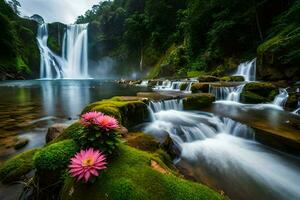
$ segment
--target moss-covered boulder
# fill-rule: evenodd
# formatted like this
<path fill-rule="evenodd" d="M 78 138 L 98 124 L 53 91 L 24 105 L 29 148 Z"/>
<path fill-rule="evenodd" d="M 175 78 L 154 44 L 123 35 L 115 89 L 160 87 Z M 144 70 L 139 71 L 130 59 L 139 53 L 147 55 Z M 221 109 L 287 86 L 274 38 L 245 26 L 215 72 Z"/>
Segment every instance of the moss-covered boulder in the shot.
<path fill-rule="evenodd" d="M 186 90 L 189 84 L 190 83 L 183 83 L 181 84 L 180 85 L 180 91 L 182 91 Z"/>
<path fill-rule="evenodd" d="M 115 98 L 108 99 L 93 103 L 84 108 L 83 112 L 81 113 L 85 113 L 91 111 L 96 111 L 101 112 L 114 117 L 123 125 L 127 127 L 133 126 L 141 123 L 149 117 L 148 112 L 147 105 L 141 100 L 136 100 L 139 98 L 137 97 L 131 99 L 119 97 L 113 97 Z"/>
<path fill-rule="evenodd" d="M 205 76 L 202 76 L 198 77 L 198 81 L 201 82 L 217 82 L 221 80 L 217 77 L 215 76 L 203 75 Z"/>
<path fill-rule="evenodd" d="M 213 94 L 207 93 L 202 93 L 198 94 L 194 94 L 187 97 L 183 99 L 183 108 L 186 110 L 196 110 L 210 106 L 215 100 L 215 96 Z"/>
<path fill-rule="evenodd" d="M 278 94 L 278 89 L 273 84 L 265 82 L 250 82 L 245 85 L 241 94 L 241 101 L 244 103 L 263 103 L 272 102 L 277 94 Z"/>
<path fill-rule="evenodd" d="M 34 169 L 33 158 L 35 154 L 40 150 L 37 149 L 32 149 L 34 150 L 27 151 L 16 156 L 6 161 L 0 168 L 0 181 L 3 183 L 10 183 L 14 181 L 21 180 L 22 180 L 22 177 L 32 170 Z"/>
<path fill-rule="evenodd" d="M 201 184 L 188 181 L 176 176 L 160 159 L 150 154 L 133 148 L 126 145 L 120 145 L 120 155 L 112 160 L 108 163 L 108 168 L 100 174 L 94 184 L 84 184 L 77 182 L 72 177 L 67 177 L 65 180 L 61 198 L 64 199 L 87 199 L 91 200 L 112 199 L 118 200 L 125 199 L 135 200 L 140 199 L 158 200 L 171 199 L 177 200 L 182 199 L 190 200 L 191 199 L 195 200 L 199 199 L 226 199 L 226 197 L 222 196 L 205 186 Z M 156 168 L 158 163 L 160 170 Z M 155 166 L 151 164 L 155 162 Z"/>
<path fill-rule="evenodd" d="M 203 83 L 194 83 L 193 85 L 192 83 L 191 89 L 192 93 L 197 93 L 201 92 L 204 93 L 208 93 L 209 91 L 209 84 Z"/>
<path fill-rule="evenodd" d="M 245 81 L 245 80 L 243 76 L 225 76 L 220 79 L 221 81 L 230 82 L 241 82 Z"/>
<path fill-rule="evenodd" d="M 298 105 L 299 97 L 300 99 L 300 94 L 298 93 L 289 93 L 289 96 L 285 105 L 286 108 L 292 109 L 296 109 Z"/>

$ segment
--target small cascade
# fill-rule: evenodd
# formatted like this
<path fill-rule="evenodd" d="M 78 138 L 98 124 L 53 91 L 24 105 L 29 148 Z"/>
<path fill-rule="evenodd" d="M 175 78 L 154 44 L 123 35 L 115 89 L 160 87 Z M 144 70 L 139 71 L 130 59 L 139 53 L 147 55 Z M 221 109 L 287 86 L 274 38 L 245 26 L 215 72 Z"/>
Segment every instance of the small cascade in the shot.
<path fill-rule="evenodd" d="M 149 107 L 155 115 L 153 122 L 146 126 L 144 132 L 151 134 L 163 142 L 166 136 L 170 137 L 177 148 L 180 152 L 179 158 L 176 160 L 176 164 L 185 169 L 197 178 L 197 180 L 209 183 L 216 183 L 218 188 L 222 189 L 227 194 L 231 194 L 237 199 L 300 199 L 300 193 L 298 187 L 300 183 L 300 167 L 290 161 L 296 158 L 286 155 L 283 157 L 281 153 L 266 147 L 255 141 L 255 134 L 253 130 L 247 126 L 229 119 L 216 116 L 210 113 L 196 113 L 165 109 L 161 102 Z M 271 192 L 261 193 L 262 190 Z"/>
<path fill-rule="evenodd" d="M 275 98 L 273 102 L 273 104 L 279 106 L 283 108 L 284 107 L 287 100 L 289 96 L 289 95 L 286 89 L 279 89 L 279 93 Z"/>
<path fill-rule="evenodd" d="M 181 84 L 188 84 L 187 88 L 182 92 L 184 92 L 188 93 L 191 92 L 191 87 L 194 82 L 197 82 L 195 81 L 172 81 L 166 80 L 165 82 L 164 80 L 160 86 L 159 84 L 154 87 L 153 90 L 158 91 L 173 91 L 177 92 L 181 90 L 180 89 Z"/>
<path fill-rule="evenodd" d="M 148 86 L 149 81 L 147 80 L 143 80 L 139 85 L 139 86 L 146 87 Z"/>
<path fill-rule="evenodd" d="M 65 33 L 63 39 L 62 56 L 56 55 L 48 46 L 48 26 L 46 23 L 39 25 L 38 30 L 37 39 L 40 51 L 40 79 L 83 79 L 89 78 L 88 71 L 88 32 L 87 30 L 88 24 L 82 24 L 68 25 Z"/>
<path fill-rule="evenodd" d="M 159 112 L 165 110 L 183 110 L 183 104 L 181 99 L 175 99 L 171 100 L 157 101 L 156 102 L 150 101 L 149 105 L 151 109 L 154 113 Z"/>
<path fill-rule="evenodd" d="M 237 71 L 234 75 L 239 76 L 243 76 L 246 82 L 247 81 L 256 81 L 256 58 L 251 61 L 247 61 L 249 62 L 242 63 L 238 66 L 238 70 Z"/>
<path fill-rule="evenodd" d="M 245 84 L 234 87 L 216 87 L 210 86 L 209 91 L 211 93 L 215 95 L 217 101 L 218 100 L 225 100 L 230 101 L 239 102 L 240 98 L 240 95 L 243 90 L 243 89 L 245 85 L 243 85 Z"/>

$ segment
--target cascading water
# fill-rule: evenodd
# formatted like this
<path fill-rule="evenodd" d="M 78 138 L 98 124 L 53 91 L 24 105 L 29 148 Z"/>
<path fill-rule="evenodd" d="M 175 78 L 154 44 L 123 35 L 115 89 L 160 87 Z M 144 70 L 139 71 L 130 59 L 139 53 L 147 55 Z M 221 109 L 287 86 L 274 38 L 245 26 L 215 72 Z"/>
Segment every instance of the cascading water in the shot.
<path fill-rule="evenodd" d="M 45 24 L 41 24 L 38 28 L 38 32 L 37 39 L 39 46 L 41 59 L 40 68 L 40 79 L 58 79 L 62 78 L 75 79 L 84 79 L 89 78 L 88 71 L 88 32 L 87 30 L 88 24 L 82 24 L 68 25 L 66 32 L 64 35 L 63 42 L 62 55 L 61 57 L 57 55 L 49 48 L 47 44 L 48 40 L 48 26 L 45 22 Z"/>
<path fill-rule="evenodd" d="M 247 61 L 249 62 L 242 63 L 238 66 L 238 70 L 237 71 L 234 75 L 239 76 L 243 76 L 246 82 L 247 81 L 255 81 L 256 79 L 256 58 L 251 61 Z"/>
<path fill-rule="evenodd" d="M 179 167 L 198 180 L 224 191 L 226 195 L 233 199 L 288 199 L 300 199 L 300 192 L 298 188 L 300 181 L 300 174 L 299 159 L 273 150 L 262 145 L 254 140 L 254 132 L 251 128 L 227 118 L 218 117 L 210 113 L 198 112 L 200 113 L 186 112 L 175 110 L 182 103 L 179 101 L 173 101 L 173 103 L 168 102 L 169 107 L 161 106 L 162 102 L 158 103 L 154 102 L 150 106 L 154 115 L 154 121 L 145 127 L 145 132 L 151 134 L 160 139 L 164 138 L 168 134 L 176 146 L 181 152 L 179 160 L 176 162 Z"/>
<path fill-rule="evenodd" d="M 215 95 L 217 101 L 218 100 L 225 100 L 230 101 L 239 102 L 240 98 L 240 95 L 243 90 L 243 89 L 245 85 L 243 85 L 245 84 L 234 87 L 216 87 L 210 86 L 210 90 L 209 92 Z"/>
<path fill-rule="evenodd" d="M 275 98 L 273 102 L 273 104 L 281 107 L 284 107 L 287 100 L 289 96 L 289 95 L 286 89 L 279 89 L 279 93 Z"/>
<path fill-rule="evenodd" d="M 63 61 L 61 57 L 58 56 L 54 53 L 51 50 L 47 45 L 48 37 L 48 25 L 46 24 L 41 24 L 38 28 L 37 39 L 40 52 L 40 78 L 52 79 L 55 78 L 61 78 L 63 75 L 63 71 L 62 73 L 61 66 L 63 65 Z"/>

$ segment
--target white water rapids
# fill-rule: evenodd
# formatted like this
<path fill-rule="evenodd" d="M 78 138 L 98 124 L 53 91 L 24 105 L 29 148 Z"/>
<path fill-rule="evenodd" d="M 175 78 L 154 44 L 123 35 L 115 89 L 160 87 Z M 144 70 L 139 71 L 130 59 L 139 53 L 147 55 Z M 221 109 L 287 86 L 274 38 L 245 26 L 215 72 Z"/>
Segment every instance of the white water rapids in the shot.
<path fill-rule="evenodd" d="M 153 121 L 145 128 L 145 132 L 153 135 L 158 138 L 162 138 L 169 134 L 174 143 L 181 152 L 180 159 L 178 165 L 188 166 L 187 169 L 192 174 L 200 181 L 207 182 L 213 186 L 223 190 L 233 199 L 278 199 L 283 200 L 300 199 L 300 175 L 299 158 L 284 154 L 271 149 L 255 141 L 255 133 L 251 128 L 227 118 L 221 118 L 209 113 L 198 113 L 179 111 L 174 109 L 181 109 L 182 102 L 177 99 L 158 103 L 152 102 L 150 106 L 153 116 Z"/>

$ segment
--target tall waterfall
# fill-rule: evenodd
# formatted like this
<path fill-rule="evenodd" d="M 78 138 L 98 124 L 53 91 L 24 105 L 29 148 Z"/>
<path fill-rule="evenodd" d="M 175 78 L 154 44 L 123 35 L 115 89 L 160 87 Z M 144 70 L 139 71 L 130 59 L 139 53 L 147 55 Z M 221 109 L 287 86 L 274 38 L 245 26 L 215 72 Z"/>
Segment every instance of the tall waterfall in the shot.
<path fill-rule="evenodd" d="M 295 199 L 300 199 L 300 193 L 299 189 L 300 179 L 300 168 L 297 164 L 298 158 L 282 154 L 267 147 L 255 141 L 254 138 L 255 134 L 253 130 L 247 126 L 227 118 L 218 117 L 210 113 L 203 113 L 185 112 L 178 110 L 174 110 L 181 103 L 177 101 L 167 102 L 170 106 L 161 106 L 162 102 L 158 105 L 149 107 L 158 108 L 152 110 L 155 116 L 153 122 L 146 126 L 144 131 L 162 140 L 167 136 L 169 136 L 180 153 L 179 157 L 175 162 L 190 175 L 194 176 L 197 180 L 205 182 L 213 185 L 222 190 L 233 199 L 242 199 L 246 200 L 255 199 L 280 199 L 284 200 Z"/>
<path fill-rule="evenodd" d="M 38 33 L 37 38 L 39 46 L 41 58 L 40 69 L 40 79 L 58 79 L 62 78 L 73 79 L 82 79 L 89 78 L 88 71 L 88 24 L 82 24 L 68 25 L 65 33 L 64 34 L 63 40 L 62 55 L 60 56 L 56 55 L 47 45 L 48 37 L 48 26 L 45 22 L 45 24 L 41 24 L 38 28 Z"/>
<path fill-rule="evenodd" d="M 242 63 L 238 66 L 238 70 L 237 71 L 234 75 L 236 75 L 243 76 L 246 82 L 247 81 L 256 81 L 256 58 L 252 60 L 244 63 Z"/>

